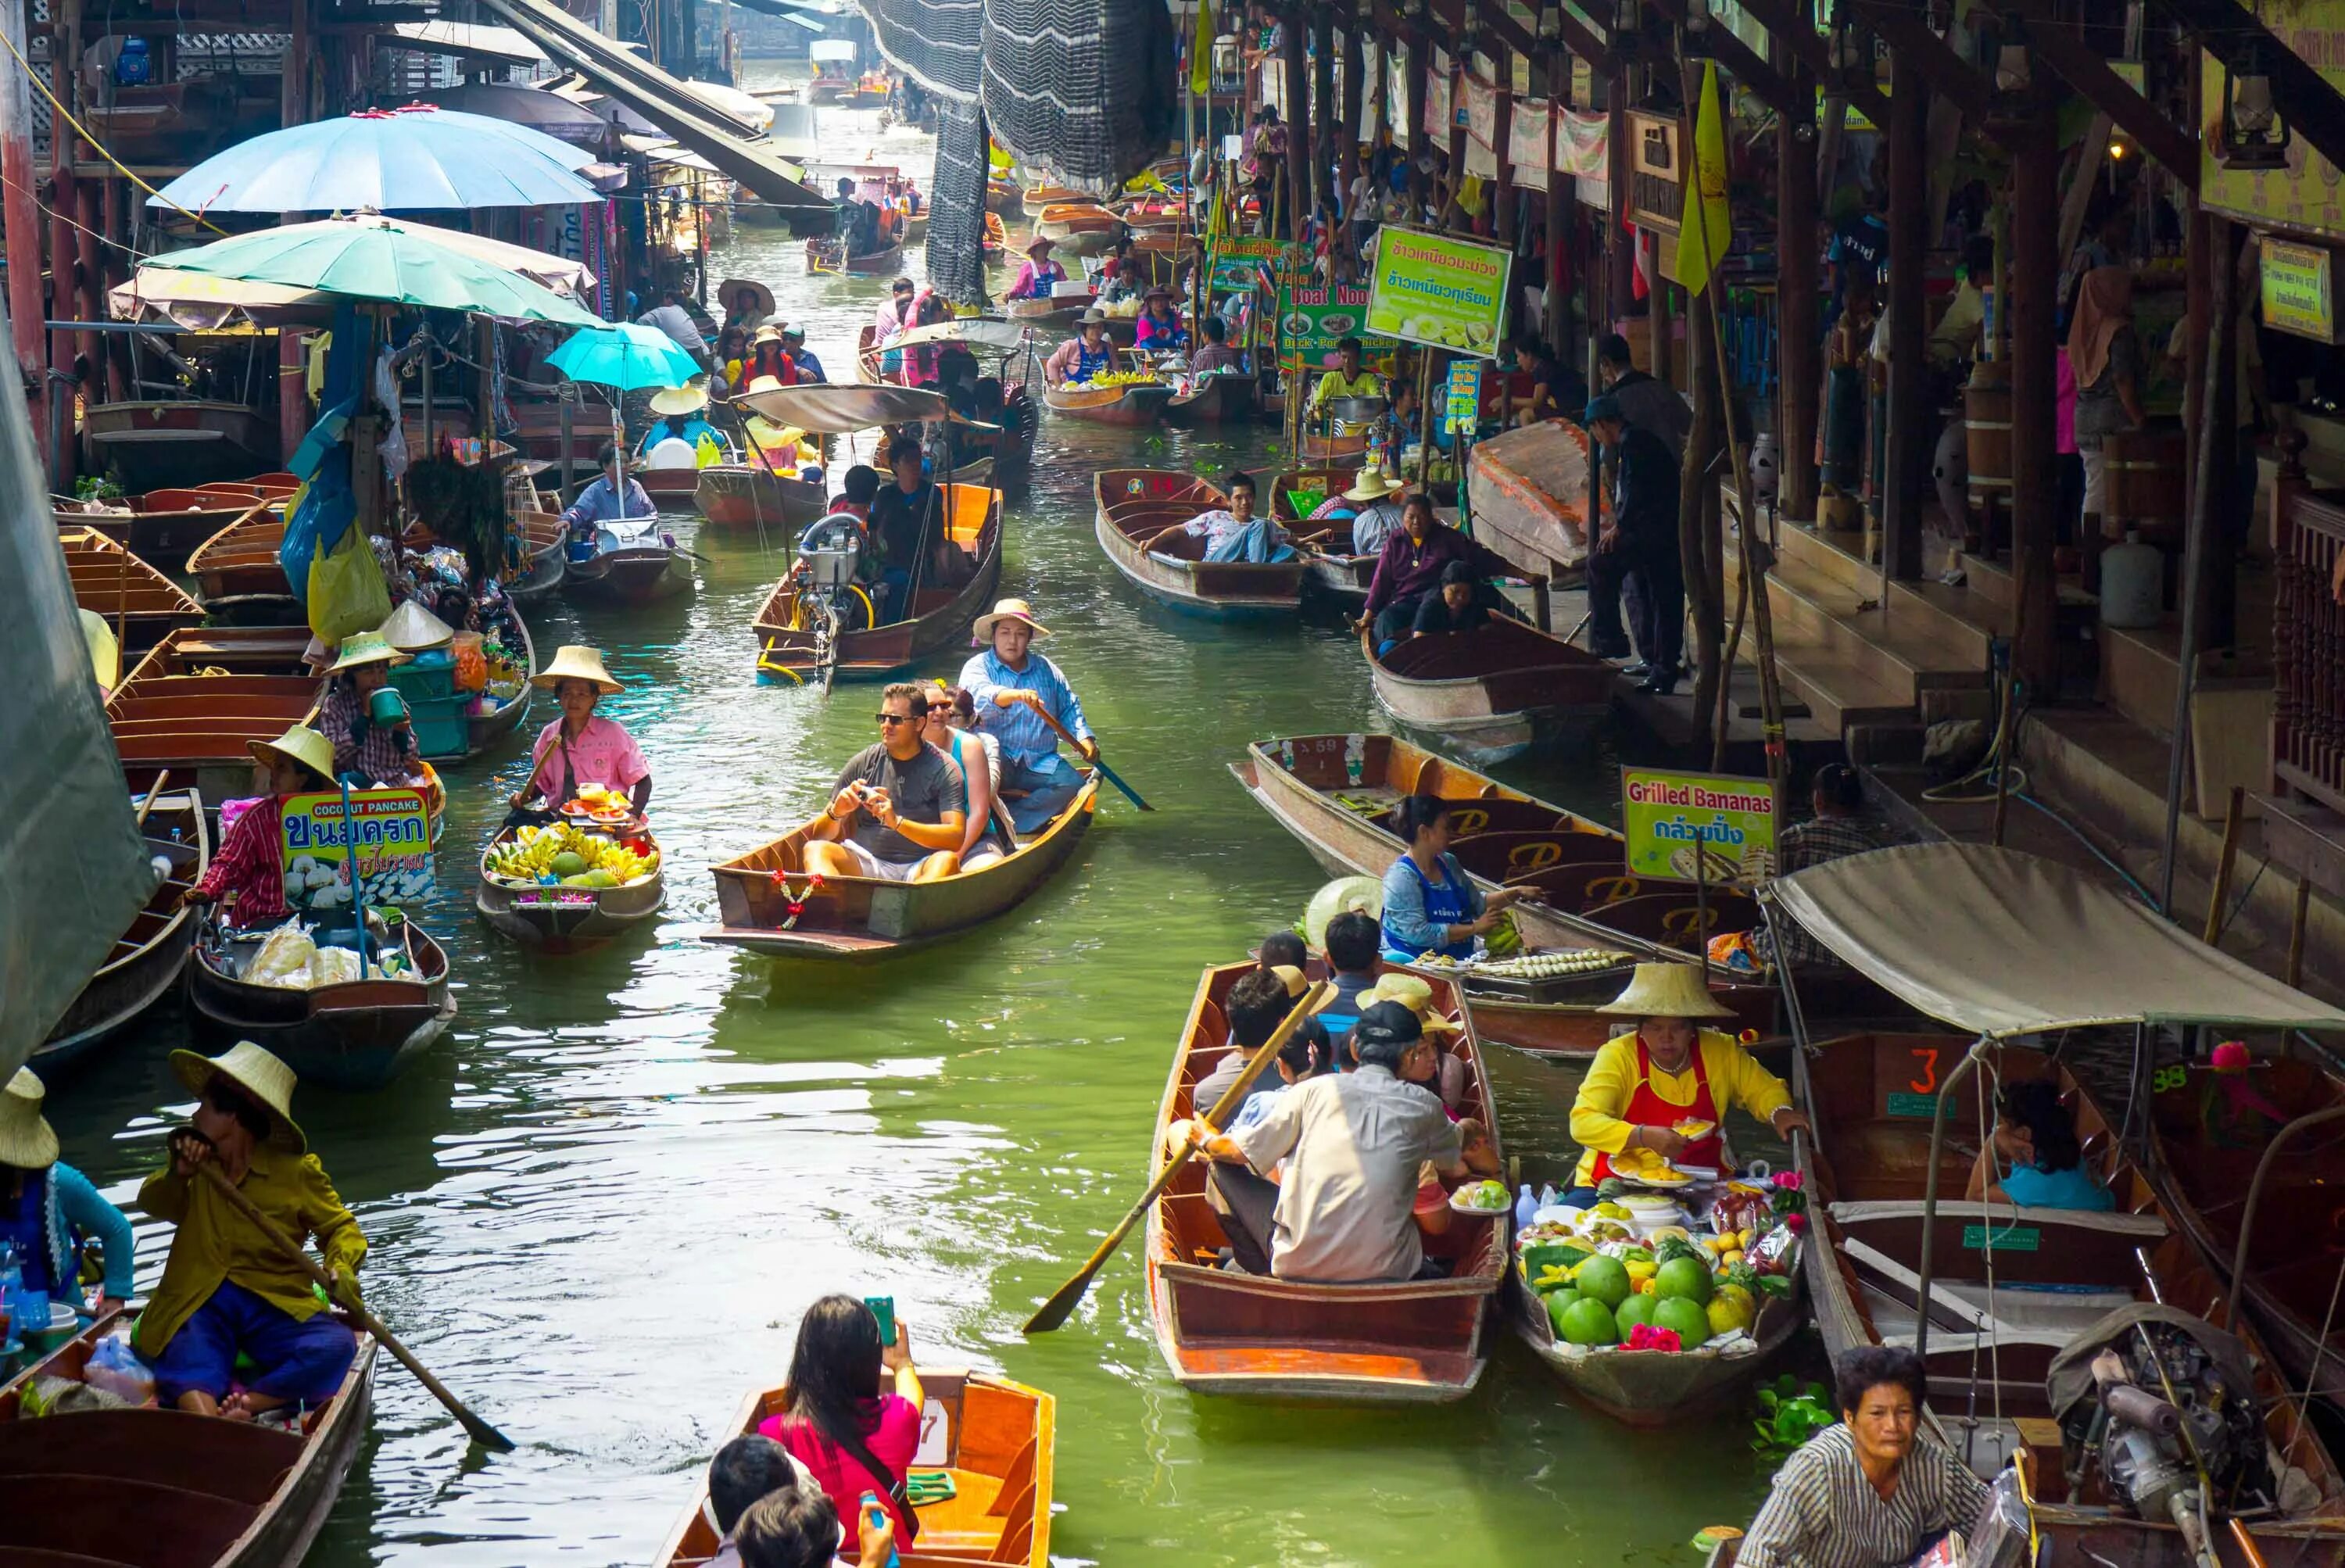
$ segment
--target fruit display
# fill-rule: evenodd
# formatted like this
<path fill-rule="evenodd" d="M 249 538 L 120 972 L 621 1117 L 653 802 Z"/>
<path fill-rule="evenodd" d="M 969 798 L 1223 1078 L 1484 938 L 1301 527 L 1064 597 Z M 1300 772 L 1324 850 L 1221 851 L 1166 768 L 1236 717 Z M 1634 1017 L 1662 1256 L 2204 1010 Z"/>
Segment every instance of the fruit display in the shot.
<path fill-rule="evenodd" d="M 1523 980 L 1540 980 L 1599 972 L 1634 962 L 1630 954 L 1598 949 L 1565 949 L 1519 954 L 1516 956 L 1483 962 L 1473 968 L 1477 977 Z"/>
<path fill-rule="evenodd" d="M 1082 386 L 1091 389 L 1106 389 L 1135 385 L 1152 385 L 1162 384 L 1160 376 L 1152 371 L 1111 372 L 1096 373 Z"/>
<path fill-rule="evenodd" d="M 1453 1207 L 1475 1212 L 1500 1212 L 1509 1207 L 1509 1196 L 1503 1183 L 1494 1180 L 1485 1180 L 1460 1187 L 1452 1196 Z"/>
<path fill-rule="evenodd" d="M 629 886 L 646 880 L 658 871 L 661 852 L 646 834 L 622 839 L 565 824 L 520 828 L 512 838 L 491 847 L 483 868 L 491 881 L 508 887 L 557 886 L 598 890 Z"/>

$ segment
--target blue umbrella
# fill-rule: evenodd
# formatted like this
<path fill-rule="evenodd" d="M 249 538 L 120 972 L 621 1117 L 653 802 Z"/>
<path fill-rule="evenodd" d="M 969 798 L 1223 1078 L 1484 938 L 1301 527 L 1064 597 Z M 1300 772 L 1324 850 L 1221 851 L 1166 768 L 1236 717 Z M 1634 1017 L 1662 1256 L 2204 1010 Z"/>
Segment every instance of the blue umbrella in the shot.
<path fill-rule="evenodd" d="M 420 106 L 393 112 L 369 111 L 254 137 L 201 162 L 149 199 L 150 208 L 179 208 L 198 213 L 242 212 L 266 213 L 463 209 L 571 204 L 600 200 L 600 194 L 575 172 L 594 163 L 592 154 L 538 131 L 492 117 Z"/>
<path fill-rule="evenodd" d="M 647 388 L 681 387 L 702 369 L 691 355 L 658 329 L 640 323 L 624 322 L 582 328 L 553 351 L 546 361 L 574 382 L 600 383 L 625 392 Z"/>

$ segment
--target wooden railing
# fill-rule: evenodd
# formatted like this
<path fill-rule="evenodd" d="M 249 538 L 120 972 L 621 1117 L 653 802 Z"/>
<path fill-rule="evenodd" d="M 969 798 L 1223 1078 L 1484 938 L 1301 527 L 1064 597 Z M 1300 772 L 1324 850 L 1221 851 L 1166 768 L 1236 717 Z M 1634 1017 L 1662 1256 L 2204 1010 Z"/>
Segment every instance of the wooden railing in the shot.
<path fill-rule="evenodd" d="M 2314 490 L 2302 464 L 2305 436 L 2290 429 L 2279 437 L 2281 461 L 2273 493 L 2277 531 L 2274 624 L 2275 705 L 2272 725 L 2272 764 L 2275 787 L 2345 812 L 2345 603 L 2338 575 L 2345 562 L 2345 491 Z"/>

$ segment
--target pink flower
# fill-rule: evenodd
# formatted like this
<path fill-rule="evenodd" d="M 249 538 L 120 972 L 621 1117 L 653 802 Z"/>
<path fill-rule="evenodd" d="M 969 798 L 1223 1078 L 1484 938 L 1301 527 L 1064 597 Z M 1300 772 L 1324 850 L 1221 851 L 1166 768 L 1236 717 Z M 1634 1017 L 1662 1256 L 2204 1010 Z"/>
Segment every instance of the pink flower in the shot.
<path fill-rule="evenodd" d="M 1656 1327 L 1649 1323 L 1639 1323 L 1633 1327 L 1626 1347 L 1630 1349 L 1679 1353 L 1683 1348 L 1680 1335 L 1674 1330 Z"/>
<path fill-rule="evenodd" d="M 1772 1184 L 1778 1190 L 1796 1191 L 1802 1189 L 1802 1180 L 1801 1174 L 1795 1170 L 1775 1174 L 1772 1177 Z"/>
<path fill-rule="evenodd" d="M 1796 1236 L 1803 1233 L 1806 1217 L 1803 1213 L 1792 1212 L 1782 1217 L 1783 1224 Z"/>

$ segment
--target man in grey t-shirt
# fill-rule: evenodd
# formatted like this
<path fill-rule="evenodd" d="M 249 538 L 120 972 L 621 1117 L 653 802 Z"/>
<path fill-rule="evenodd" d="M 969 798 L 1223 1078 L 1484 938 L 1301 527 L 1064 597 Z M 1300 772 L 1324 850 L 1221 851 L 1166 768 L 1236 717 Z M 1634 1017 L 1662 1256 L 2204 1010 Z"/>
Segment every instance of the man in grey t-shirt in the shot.
<path fill-rule="evenodd" d="M 917 685 L 898 682 L 885 687 L 877 716 L 883 738 L 854 758 L 838 777 L 830 807 L 806 830 L 806 870 L 822 876 L 924 882 L 957 873 L 966 820 L 966 781 L 957 763 L 920 737 L 928 698 Z"/>

